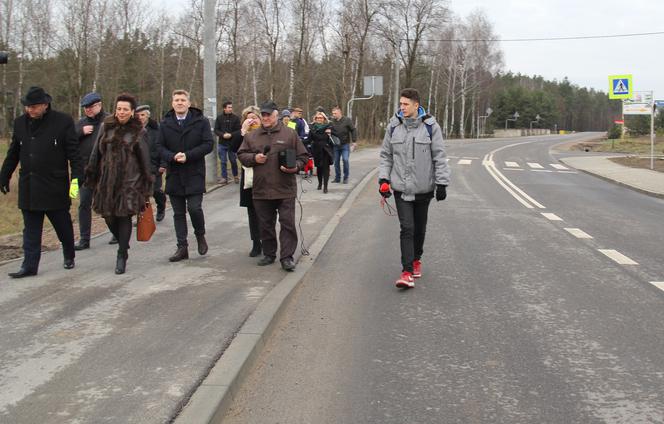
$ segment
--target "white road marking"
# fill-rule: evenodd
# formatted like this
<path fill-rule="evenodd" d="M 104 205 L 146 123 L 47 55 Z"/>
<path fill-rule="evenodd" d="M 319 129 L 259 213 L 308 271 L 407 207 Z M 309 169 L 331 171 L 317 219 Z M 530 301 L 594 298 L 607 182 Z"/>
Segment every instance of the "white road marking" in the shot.
<path fill-rule="evenodd" d="M 524 171 L 524 169 L 520 168 L 503 168 L 503 170 L 510 171 Z"/>
<path fill-rule="evenodd" d="M 561 164 L 550 164 L 550 166 L 558 170 L 568 170 L 569 168 Z"/>
<path fill-rule="evenodd" d="M 528 162 L 528 166 L 533 169 L 544 169 L 544 167 L 538 163 L 534 163 Z"/>
<path fill-rule="evenodd" d="M 472 160 L 466 159 L 462 159 L 458 161 L 458 165 L 470 165 L 472 162 Z"/>
<path fill-rule="evenodd" d="M 650 283 L 659 289 L 663 291 L 664 291 L 664 282 L 652 282 Z"/>
<path fill-rule="evenodd" d="M 580 229 L 576 228 L 564 228 L 565 230 L 574 236 L 580 239 L 592 239 L 593 237 L 588 234 Z"/>
<path fill-rule="evenodd" d="M 553 213 L 541 213 L 544 217 L 551 221 L 563 221 L 563 219 Z"/>
<path fill-rule="evenodd" d="M 558 173 L 571 174 L 578 174 L 578 172 L 574 171 L 558 171 Z"/>
<path fill-rule="evenodd" d="M 521 144 L 531 143 L 529 142 L 525 142 L 523 143 L 518 143 L 502 147 L 495 150 L 486 155 L 482 163 L 493 178 L 514 197 L 518 201 L 528 208 L 531 209 L 535 207 L 542 209 L 546 209 L 546 207 L 535 200 L 522 190 L 515 185 L 496 168 L 493 159 L 494 153 L 506 148 Z"/>
<path fill-rule="evenodd" d="M 551 173 L 555 172 L 554 171 L 545 169 L 533 169 L 530 171 L 534 172 Z"/>
<path fill-rule="evenodd" d="M 520 165 L 516 162 L 510 161 L 506 161 L 505 164 L 507 167 L 512 168 L 520 168 Z"/>
<path fill-rule="evenodd" d="M 621 265 L 638 265 L 638 263 L 617 251 L 612 249 L 597 249 L 602 253 L 617 263 Z"/>

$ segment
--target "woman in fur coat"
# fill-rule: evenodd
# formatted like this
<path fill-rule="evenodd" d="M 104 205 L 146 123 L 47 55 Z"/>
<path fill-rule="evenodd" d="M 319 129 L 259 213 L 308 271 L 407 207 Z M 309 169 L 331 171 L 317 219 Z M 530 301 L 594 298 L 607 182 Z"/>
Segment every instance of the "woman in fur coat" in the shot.
<path fill-rule="evenodd" d="M 324 193 L 328 193 L 328 184 L 330 172 L 330 167 L 334 162 L 333 147 L 330 136 L 337 135 L 324 112 L 319 111 L 314 116 L 313 124 L 310 127 L 309 138 L 312 144 L 314 162 L 317 169 L 318 185 L 317 189 L 320 190 L 322 187 Z"/>
<path fill-rule="evenodd" d="M 121 274 L 125 272 L 132 227 L 132 216 L 140 213 L 149 197 L 154 179 L 150 171 L 150 155 L 146 132 L 138 118 L 134 117 L 136 106 L 136 99 L 128 94 L 122 94 L 116 97 L 114 114 L 105 119 L 100 130 L 100 134 L 95 143 L 86 172 L 86 183 L 93 191 L 93 210 L 104 218 L 109 229 L 118 241 L 118 248 L 115 274 Z"/>

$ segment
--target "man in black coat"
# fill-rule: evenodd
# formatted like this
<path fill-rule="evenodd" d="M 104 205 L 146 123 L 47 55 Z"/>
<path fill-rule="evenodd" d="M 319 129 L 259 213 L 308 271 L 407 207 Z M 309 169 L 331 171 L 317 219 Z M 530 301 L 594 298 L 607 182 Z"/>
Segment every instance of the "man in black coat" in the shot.
<path fill-rule="evenodd" d="M 169 196 L 173 210 L 174 223 L 177 240 L 177 251 L 168 259 L 172 262 L 188 259 L 188 250 L 186 213 L 189 212 L 197 242 L 199 255 L 207 254 L 208 246 L 205 239 L 205 224 L 202 203 L 203 195 L 206 191 L 205 180 L 205 156 L 213 150 L 214 142 L 209 122 L 200 109 L 191 107 L 189 92 L 182 90 L 175 90 L 172 95 L 172 108 L 166 115 L 160 124 L 158 142 L 162 159 L 168 163 L 166 182 L 166 192 Z"/>
<path fill-rule="evenodd" d="M 141 105 L 136 108 L 135 112 L 137 117 L 141 122 L 147 133 L 147 137 L 150 150 L 150 155 L 151 171 L 155 178 L 153 189 L 153 195 L 157 208 L 156 219 L 159 223 L 165 218 L 166 197 L 162 188 L 163 181 L 162 176 L 166 169 L 167 163 L 161 157 L 157 141 L 159 133 L 159 124 L 151 118 L 150 105 Z"/>
<path fill-rule="evenodd" d="M 22 212 L 24 222 L 23 239 L 24 259 L 19 271 L 8 274 L 15 279 L 37 274 L 41 253 L 41 243 L 44 215 L 48 217 L 55 230 L 63 248 L 64 269 L 73 269 L 75 255 L 73 226 L 69 211 L 71 204 L 70 198 L 78 195 L 78 179 L 83 177 L 83 165 L 78 146 L 78 141 L 73 120 L 69 115 L 52 110 L 50 105 L 52 98 L 40 87 L 31 87 L 21 100 L 26 112 L 14 121 L 14 132 L 8 152 L 0 170 L 0 191 L 5 195 L 9 190 L 10 178 L 20 162 L 21 168 L 19 173 L 18 194 L 18 205 Z M 72 171 L 72 180 L 70 185 L 69 172 L 69 165 Z"/>
<path fill-rule="evenodd" d="M 84 110 L 84 116 L 80 119 L 76 125 L 76 130 L 79 143 L 79 150 L 84 166 L 87 165 L 91 153 L 103 121 L 108 114 L 103 111 L 102 97 L 97 93 L 92 92 L 85 95 L 81 100 L 80 105 Z M 75 246 L 75 250 L 81 250 L 88 249 L 90 245 L 92 214 L 91 206 L 92 204 L 92 189 L 88 188 L 85 184 L 80 184 L 80 200 L 78 209 L 80 240 Z"/>
<path fill-rule="evenodd" d="M 221 164 L 221 178 L 217 181 L 221 184 L 228 184 L 227 164 L 227 160 L 230 161 L 231 169 L 233 177 L 235 183 L 239 183 L 237 159 L 236 153 L 230 148 L 234 141 L 241 137 L 240 133 L 241 127 L 241 121 L 239 117 L 233 113 L 233 104 L 229 101 L 225 101 L 222 106 L 223 112 L 216 117 L 214 131 L 218 138 L 218 152 Z"/>

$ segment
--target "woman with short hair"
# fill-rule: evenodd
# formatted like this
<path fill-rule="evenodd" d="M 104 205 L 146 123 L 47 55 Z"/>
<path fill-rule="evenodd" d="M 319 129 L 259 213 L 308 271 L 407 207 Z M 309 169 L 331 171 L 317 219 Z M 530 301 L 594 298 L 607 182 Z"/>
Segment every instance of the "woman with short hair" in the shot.
<path fill-rule="evenodd" d="M 86 172 L 86 185 L 93 190 L 93 210 L 104 218 L 109 229 L 118 240 L 118 247 L 115 274 L 125 273 L 132 227 L 132 217 L 139 214 L 144 208 L 150 196 L 154 179 L 150 169 L 150 155 L 146 132 L 140 120 L 134 116 L 137 101 L 131 94 L 119 94 L 115 100 L 115 110 L 113 115 L 106 118 L 101 127 L 99 136 L 95 143 Z"/>
<path fill-rule="evenodd" d="M 336 134 L 327 117 L 324 112 L 319 111 L 314 116 L 313 123 L 310 127 L 309 139 L 311 140 L 314 163 L 317 169 L 318 187 L 318 191 L 322 188 L 324 193 L 328 193 L 328 184 L 330 173 L 330 165 L 334 164 L 333 147 L 331 136 Z"/>

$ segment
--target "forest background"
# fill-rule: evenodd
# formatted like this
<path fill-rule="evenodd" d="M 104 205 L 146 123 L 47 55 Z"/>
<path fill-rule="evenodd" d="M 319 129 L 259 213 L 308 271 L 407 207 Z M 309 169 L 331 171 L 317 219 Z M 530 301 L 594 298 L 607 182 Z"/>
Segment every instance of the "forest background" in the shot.
<path fill-rule="evenodd" d="M 237 113 L 245 106 L 273 98 L 281 108 L 301 106 L 308 118 L 319 105 L 329 111 L 332 106 L 341 105 L 345 114 L 352 113 L 362 139 L 380 140 L 388 118 L 394 113 L 394 85 L 395 61 L 399 67 L 400 87 L 415 87 L 421 91 L 423 106 L 437 118 L 447 137 L 470 138 L 504 127 L 505 120 L 518 111 L 520 118 L 509 127 L 526 128 L 540 115 L 534 127 L 574 131 L 606 131 L 620 115 L 620 102 L 608 100 L 606 93 L 578 86 L 567 79 L 548 81 L 539 76 L 527 76 L 505 71 L 498 35 L 494 31 L 489 17 L 479 11 L 464 17 L 457 16 L 444 0 L 218 0 L 216 5 L 217 93 L 219 114 L 223 100 L 233 100 Z M 80 117 L 79 101 L 86 92 L 97 91 L 103 96 L 107 110 L 116 94 L 128 91 L 153 108 L 153 116 L 161 116 L 170 109 L 170 92 L 177 87 L 191 91 L 193 104 L 203 108 L 203 0 L 183 1 L 178 12 L 158 7 L 148 0 L 0 0 L 0 51 L 9 51 L 9 63 L 0 67 L 0 137 L 9 135 L 13 119 L 22 113 L 20 98 L 30 85 L 41 85 L 54 97 L 54 108 Z M 381 75 L 384 82 L 384 95 L 371 100 L 354 102 L 350 111 L 345 107 L 350 98 L 363 96 L 363 76 Z M 488 107 L 493 112 L 486 118 Z"/>

